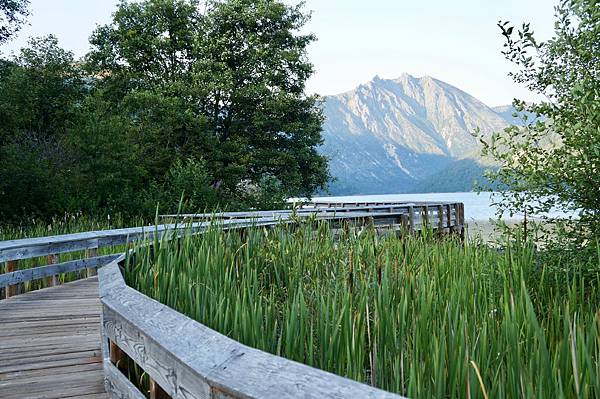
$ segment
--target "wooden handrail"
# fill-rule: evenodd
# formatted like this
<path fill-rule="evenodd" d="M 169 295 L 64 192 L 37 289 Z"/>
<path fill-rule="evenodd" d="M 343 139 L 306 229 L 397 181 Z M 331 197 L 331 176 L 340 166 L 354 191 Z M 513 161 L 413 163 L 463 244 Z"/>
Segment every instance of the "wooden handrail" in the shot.
<path fill-rule="evenodd" d="M 211 222 L 197 222 L 185 224 L 164 224 L 156 226 L 150 226 L 96 231 L 34 238 L 0 241 L 0 262 L 23 259 L 84 250 L 94 248 L 94 249 L 125 244 L 142 239 L 154 239 L 157 234 L 159 239 L 165 234 L 171 233 L 175 230 L 182 230 L 189 229 L 198 232 L 206 228 Z M 304 218 L 314 216 L 321 220 L 359 219 L 376 215 L 380 218 L 382 213 L 392 216 L 397 216 L 407 213 L 413 205 L 405 205 L 390 210 L 390 206 L 369 207 L 368 210 L 362 207 L 345 211 L 338 209 L 333 209 L 300 212 L 296 216 Z M 255 217 L 242 212 L 248 217 L 239 219 L 221 221 L 225 227 L 267 226 L 290 220 L 292 216 L 291 212 L 280 211 L 265 217 L 264 211 Z"/>
<path fill-rule="evenodd" d="M 297 213 L 299 215 L 305 214 L 320 213 L 360 212 L 395 212 L 404 211 L 408 213 L 410 207 L 427 205 L 431 207 L 444 206 L 450 204 L 456 204 L 451 202 L 402 202 L 398 203 L 392 203 L 381 205 L 355 205 L 351 203 L 344 203 L 346 206 L 317 206 L 310 204 L 306 206 L 295 209 L 260 211 L 224 212 L 206 213 L 167 214 L 160 215 L 161 218 L 178 219 L 176 218 L 189 219 L 198 219 L 202 220 L 219 219 L 260 218 L 258 217 L 272 217 L 276 215 Z"/>
<path fill-rule="evenodd" d="M 215 331 L 138 292 L 125 284 L 117 259 L 99 270 L 100 296 L 102 307 L 102 319 L 103 349 L 107 392 L 115 397 L 144 398 L 141 392 L 125 379 L 123 375 L 111 362 L 108 344 L 109 340 L 133 360 L 172 398 L 206 398 L 210 397 L 243 398 L 363 398 L 400 399 L 400 396 L 327 372 L 246 346 Z"/>
<path fill-rule="evenodd" d="M 184 224 L 173 224 L 98 231 L 0 242 L 0 261 L 9 261 L 13 268 L 18 260 L 48 255 L 54 263 L 57 254 L 85 250 L 87 258 L 0 274 L 0 287 L 7 287 L 7 292 L 16 284 L 69 272 L 99 267 L 99 287 L 102 306 L 102 347 L 106 390 L 116 397 L 144 398 L 141 393 L 110 360 L 110 350 L 127 353 L 151 378 L 151 385 L 155 391 L 164 392 L 174 398 L 226 397 L 231 398 L 265 398 L 296 397 L 311 398 L 334 397 L 396 398 L 400 396 L 252 348 L 224 336 L 127 286 L 121 273 L 119 264 L 125 259 L 125 254 L 96 256 L 98 248 L 127 244 L 137 240 L 172 239 L 187 233 L 198 234 L 216 224 L 226 229 L 274 226 L 280 224 L 296 223 L 297 218 L 324 220 L 337 227 L 349 221 L 376 226 L 402 226 L 413 232 L 427 224 L 432 229 L 462 232 L 464 220 L 464 206 L 453 203 L 405 203 L 337 208 L 313 208 L 294 213 L 286 211 L 247 213 L 237 213 L 235 217 Z"/>
<path fill-rule="evenodd" d="M 119 254 L 108 255 L 71 261 L 26 269 L 0 274 L 0 287 L 5 287 L 29 281 L 50 277 L 55 275 L 84 269 L 100 267 L 110 262 L 119 257 Z"/>
<path fill-rule="evenodd" d="M 0 274 L 0 288 L 7 287 L 6 297 L 15 295 L 14 286 L 23 282 L 47 277 L 53 286 L 57 281 L 58 274 L 88 269 L 89 274 L 93 275 L 97 267 L 102 266 L 111 259 L 96 256 L 98 248 L 118 246 L 140 240 L 151 240 L 176 237 L 184 232 L 200 233 L 216 223 L 227 229 L 236 228 L 244 228 L 252 226 L 265 227 L 283 223 L 295 223 L 297 218 L 303 219 L 310 218 L 327 221 L 333 224 L 368 219 L 376 226 L 402 225 L 412 233 L 427 224 L 434 229 L 462 232 L 463 219 L 462 204 L 447 204 L 449 211 L 446 216 L 439 212 L 440 206 L 408 204 L 403 203 L 394 205 L 380 205 L 339 208 L 319 208 L 305 209 L 300 212 L 279 211 L 242 212 L 218 214 L 213 220 L 181 224 L 167 224 L 130 228 L 106 230 L 6 241 L 0 242 L 0 262 L 8 262 L 7 273 Z M 44 256 L 48 257 L 49 265 L 18 271 L 17 260 Z M 59 263 L 58 254 L 86 250 L 87 259 Z M 414 210 L 424 207 L 435 211 L 424 214 Z M 198 215 L 181 215 L 193 218 Z"/>

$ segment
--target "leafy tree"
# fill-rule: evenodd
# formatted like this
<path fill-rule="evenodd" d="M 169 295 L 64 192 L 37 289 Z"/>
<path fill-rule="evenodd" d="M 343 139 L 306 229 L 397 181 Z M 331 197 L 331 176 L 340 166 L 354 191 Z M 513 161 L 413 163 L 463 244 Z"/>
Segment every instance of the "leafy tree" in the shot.
<path fill-rule="evenodd" d="M 166 179 L 162 186 L 155 191 L 159 193 L 159 208 L 167 212 L 174 213 L 179 211 L 188 212 L 197 212 L 212 211 L 217 205 L 217 199 L 215 190 L 210 187 L 211 180 L 206 163 L 203 159 L 196 159 L 191 158 L 184 160 L 176 160 L 169 171 Z M 184 198 L 184 202 L 180 203 L 180 198 Z"/>
<path fill-rule="evenodd" d="M 503 53 L 518 69 L 511 75 L 515 81 L 542 95 L 546 100 L 531 104 L 516 100 L 514 104 L 518 111 L 528 111 L 537 117 L 525 121 L 525 127 L 514 126 L 483 140 L 485 154 L 493 156 L 502 167 L 491 176 L 497 181 L 510 187 L 497 199 L 502 208 L 512 213 L 525 211 L 529 214 L 537 214 L 555 209 L 578 213 L 579 217 L 571 217 L 558 229 L 561 246 L 569 244 L 576 248 L 589 247 L 600 235 L 600 3 L 596 0 L 562 0 L 556 8 L 555 32 L 552 39 L 544 42 L 537 41 L 528 23 L 517 30 L 507 22 L 498 24 L 506 40 Z"/>
<path fill-rule="evenodd" d="M 133 140 L 135 129 L 130 119 L 111 111 L 112 106 L 95 93 L 86 98 L 63 144 L 73 156 L 71 182 L 74 193 L 70 207 L 77 210 L 84 210 L 88 213 L 119 213 L 125 216 L 151 215 L 154 205 L 146 203 L 150 199 L 148 191 L 148 172 L 144 165 L 142 148 Z"/>
<path fill-rule="evenodd" d="M 86 94 L 86 86 L 71 53 L 60 48 L 54 36 L 30 40 L 30 47 L 21 50 L 20 54 L 2 65 L 0 85 L 0 176 L 0 217 L 6 219 L 31 215 L 35 216 L 59 213 L 64 210 L 69 199 L 68 190 L 69 171 L 73 163 L 71 155 L 63 143 L 70 125 L 79 111 L 79 107 Z"/>
<path fill-rule="evenodd" d="M 94 49 L 88 56 L 89 69 L 97 76 L 103 77 L 99 84 L 106 99 L 133 121 L 139 133 L 136 141 L 144 150 L 149 174 L 156 177 L 159 185 L 168 177 L 166 173 L 176 160 L 204 159 L 211 181 L 207 183 L 216 190 L 224 206 L 236 202 L 241 208 L 254 201 L 256 190 L 270 190 L 276 202 L 289 195 L 310 195 L 328 179 L 326 160 L 316 152 L 316 146 L 320 144 L 322 117 L 317 98 L 304 96 L 304 83 L 313 71 L 306 58 L 306 47 L 314 38 L 295 33 L 307 22 L 299 7 L 290 7 L 274 0 L 209 2 L 206 14 L 200 14 L 197 0 L 149 0 L 141 2 L 121 2 L 111 24 L 97 29 L 91 40 Z M 265 184 L 274 179 L 278 184 Z"/>
<path fill-rule="evenodd" d="M 207 15 L 202 22 L 201 59 L 193 66 L 201 88 L 209 88 L 201 104 L 203 112 L 210 117 L 211 130 L 223 149 L 214 160 L 216 178 L 228 191 L 234 191 L 240 181 L 248 180 L 257 183 L 268 177 L 279 181 L 286 196 L 310 195 L 319 188 L 323 188 L 328 179 L 326 159 L 317 153 L 316 148 L 321 142 L 321 127 L 323 119 L 316 96 L 304 96 L 305 82 L 314 70 L 306 57 L 306 48 L 315 39 L 313 35 L 300 35 L 296 33 L 309 19 L 302 12 L 301 6 L 290 7 L 276 0 L 232 0 L 223 2 L 210 2 Z"/>
<path fill-rule="evenodd" d="M 0 0 L 0 45 L 8 41 L 13 35 L 19 31 L 25 19 L 29 14 L 28 5 L 29 7 L 29 0 Z"/>

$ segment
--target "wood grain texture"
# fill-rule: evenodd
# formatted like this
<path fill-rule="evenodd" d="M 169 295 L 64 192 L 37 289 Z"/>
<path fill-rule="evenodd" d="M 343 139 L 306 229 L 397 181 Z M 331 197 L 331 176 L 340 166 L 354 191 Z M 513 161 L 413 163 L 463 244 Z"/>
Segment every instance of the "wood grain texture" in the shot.
<path fill-rule="evenodd" d="M 0 274 L 0 287 L 3 287 L 17 284 L 22 282 L 40 279 L 63 273 L 90 268 L 94 268 L 99 267 L 112 261 L 117 258 L 120 254 L 112 254 L 93 258 L 89 258 L 48 265 L 22 270 L 18 270 L 8 273 Z"/>
<path fill-rule="evenodd" d="M 114 342 L 138 364 L 173 398 L 304 398 L 401 398 L 396 395 L 320 370 L 248 347 L 226 337 L 121 283 L 114 285 L 114 276 L 120 273 L 118 264 L 114 262 L 99 270 L 101 301 L 103 305 L 103 333 Z M 104 282 L 111 284 L 110 288 L 102 289 Z"/>
<path fill-rule="evenodd" d="M 98 284 L 97 277 L 69 283 L 23 294 L 0 302 L 0 398 L 58 398 L 71 397 L 108 398 L 104 389 L 104 375 L 100 345 L 100 321 L 101 307 L 98 294 Z"/>
<path fill-rule="evenodd" d="M 0 287 L 6 287 L 5 295 L 6 299 L 17 294 L 17 287 L 12 285 L 17 283 L 2 285 L 0 281 Z M 14 260 L 10 260 L 6 262 L 5 271 L 5 275 L 13 273 L 18 269 L 17 262 L 19 261 Z"/>
<path fill-rule="evenodd" d="M 48 256 L 49 265 L 23 270 L 12 270 L 0 276 L 0 288 L 36 279 L 56 276 L 63 273 L 87 269 L 90 275 L 100 266 L 100 287 L 94 277 L 21 295 L 0 302 L 0 398 L 26 397 L 34 398 L 75 397 L 106 398 L 105 388 L 113 398 L 139 398 L 144 397 L 110 361 L 109 339 L 144 369 L 153 381 L 152 395 L 157 398 L 169 395 L 174 398 L 273 398 L 288 397 L 319 398 L 324 397 L 401 398 L 393 394 L 242 345 L 190 319 L 126 286 L 118 264 L 125 259 L 125 254 L 97 256 L 97 248 L 131 243 L 136 240 L 171 239 L 187 233 L 202 233 L 214 223 L 226 229 L 234 229 L 292 223 L 296 217 L 312 217 L 329 222 L 335 229 L 353 222 L 355 226 L 371 225 L 377 228 L 407 226 L 412 233 L 428 225 L 440 229 L 446 228 L 464 232 L 464 205 L 452 203 L 421 203 L 343 203 L 319 205 L 293 216 L 289 211 L 238 213 L 216 221 L 99 231 L 58 236 L 0 242 L 0 261 L 9 261 L 13 268 L 17 259 Z M 86 259 L 58 263 L 58 253 L 86 250 Z"/>
<path fill-rule="evenodd" d="M 105 390 L 110 397 L 122 399 L 145 399 L 145 396 L 110 362 L 104 362 L 105 386 Z"/>

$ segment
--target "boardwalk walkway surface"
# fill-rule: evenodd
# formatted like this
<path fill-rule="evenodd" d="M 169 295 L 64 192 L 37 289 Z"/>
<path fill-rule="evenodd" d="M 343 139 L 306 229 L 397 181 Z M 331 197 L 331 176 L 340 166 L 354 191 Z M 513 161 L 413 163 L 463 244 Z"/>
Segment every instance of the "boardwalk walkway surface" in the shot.
<path fill-rule="evenodd" d="M 53 287 L 30 292 L 0 301 L 0 398 L 84 398 L 88 399 L 109 398 L 105 392 L 101 350 L 100 320 L 101 308 L 98 291 L 98 279 L 93 277 Z"/>
<path fill-rule="evenodd" d="M 0 241 L 0 263 L 6 262 L 4 274 L 0 272 L 0 287 L 9 298 L 0 301 L 0 399 L 24 398 L 35 399 L 69 398 L 108 399 L 105 386 L 113 397 L 146 398 L 127 377 L 127 356 L 147 373 L 150 398 L 175 397 L 264 398 L 268 399 L 336 397 L 382 399 L 396 399 L 400 396 L 242 345 L 171 309 L 150 299 L 125 284 L 119 265 L 123 254 L 97 255 L 100 248 L 124 248 L 136 241 L 170 240 L 186 234 L 199 234 L 209 229 L 215 219 L 227 229 L 242 229 L 254 226 L 266 227 L 297 222 L 298 215 L 314 220 L 328 221 L 335 228 L 352 226 L 391 229 L 400 235 L 431 227 L 439 233 L 459 234 L 464 238 L 464 207 L 462 203 L 337 203 L 293 212 L 289 210 L 211 215 L 184 215 L 184 223 L 87 232 L 53 236 Z M 101 279 L 102 303 L 99 296 L 98 277 L 93 277 L 59 285 L 54 284 L 64 273 L 85 272 L 90 276 L 98 267 Z M 48 278 L 52 287 L 24 293 L 24 283 Z M 48 265 L 29 268 L 19 268 L 19 261 L 47 256 Z M 60 262 L 60 254 L 85 251 L 85 258 Z M 104 357 L 100 346 L 103 340 L 106 344 Z"/>

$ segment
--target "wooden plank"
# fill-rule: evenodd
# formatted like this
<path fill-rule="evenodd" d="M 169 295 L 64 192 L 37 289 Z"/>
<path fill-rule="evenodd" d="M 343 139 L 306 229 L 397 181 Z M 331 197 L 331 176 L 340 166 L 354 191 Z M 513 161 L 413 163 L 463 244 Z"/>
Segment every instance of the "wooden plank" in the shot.
<path fill-rule="evenodd" d="M 74 339 L 50 342 L 46 344 L 41 343 L 38 345 L 26 347 L 10 348 L 5 348 L 0 351 L 0 359 L 10 358 L 16 356 L 32 354 L 39 354 L 40 356 L 48 354 L 53 354 L 68 353 L 69 351 L 92 350 L 99 347 L 98 338 L 91 339 L 90 337 L 86 339 Z"/>
<path fill-rule="evenodd" d="M 127 399 L 145 399 L 145 396 L 112 364 L 108 361 L 104 361 L 105 385 L 105 390 L 112 398 Z"/>
<path fill-rule="evenodd" d="M 18 269 L 16 260 L 11 260 L 6 262 L 5 270 L 6 274 L 14 273 Z M 16 295 L 16 291 L 17 287 L 13 285 L 6 285 L 5 297 L 8 298 Z M 0 284 L 0 286 L 5 286 L 3 285 Z"/>
<path fill-rule="evenodd" d="M 103 265 L 109 263 L 120 256 L 120 254 L 114 254 L 102 256 L 53 264 L 22 270 L 14 271 L 0 275 L 0 287 L 3 287 L 17 284 L 22 282 L 40 279 L 59 274 L 84 269 L 95 268 Z"/>
<path fill-rule="evenodd" d="M 17 371 L 0 375 L 0 382 L 5 381 L 17 380 L 21 382 L 26 382 L 34 380 L 34 379 L 48 375 L 49 373 L 53 375 L 57 378 L 68 378 L 69 374 L 79 373 L 83 371 L 91 371 L 96 370 L 103 371 L 103 367 L 102 363 L 91 363 L 87 364 L 82 364 L 51 368 L 52 369 L 43 369 L 33 370 Z"/>
<path fill-rule="evenodd" d="M 97 257 L 97 248 L 90 248 L 86 250 L 86 258 L 91 258 L 93 259 Z M 91 265 L 87 267 L 87 277 L 91 277 L 97 275 L 97 266 Z M 106 262 L 109 263 L 110 261 Z"/>
<path fill-rule="evenodd" d="M 97 278 L 91 278 L 23 294 L 0 302 L 0 398 L 62 398 L 67 397 L 108 398 L 105 392 L 100 341 L 100 318 L 101 308 L 98 295 Z M 61 299 L 53 299 L 54 295 Z"/>
<path fill-rule="evenodd" d="M 185 224 L 166 224 L 155 226 L 108 230 L 17 240 L 0 241 L 0 262 L 50 255 L 96 248 L 126 244 L 141 239 L 150 240 L 157 236 L 161 238 L 165 236 L 174 237 L 181 235 L 185 231 L 196 233 L 203 231 L 214 222 L 201 222 Z M 281 214 L 271 213 L 269 217 L 262 216 L 249 218 L 233 219 L 218 221 L 226 228 L 244 228 L 250 226 L 271 226 L 283 222 L 291 222 L 289 211 Z M 343 216 L 352 219 L 361 219 L 362 215 L 384 212 L 392 205 L 398 205 L 398 214 L 405 213 L 408 207 L 426 204 L 417 202 L 399 204 L 392 202 L 375 205 L 366 204 L 362 206 L 353 206 L 354 210 L 350 210 Z M 340 216 L 336 215 L 337 209 L 326 211 L 318 211 L 317 215 L 319 219 L 330 220 L 339 220 Z M 364 212 L 370 207 L 374 212 Z M 308 218 L 311 214 L 305 213 Z"/>
<path fill-rule="evenodd" d="M 51 254 L 47 255 L 47 261 L 49 265 L 55 265 L 59 263 L 59 255 L 57 254 Z M 56 273 L 47 277 L 47 285 L 50 286 L 54 286 L 58 285 L 58 281 Z"/>
<path fill-rule="evenodd" d="M 296 214 L 301 215 L 309 215 L 321 213 L 350 212 L 352 211 L 361 212 L 369 211 L 370 212 L 397 212 L 402 211 L 407 212 L 409 206 L 417 203 L 404 201 L 399 203 L 369 203 L 366 205 L 353 205 L 340 206 L 344 204 L 332 203 L 330 207 L 301 208 L 295 210 Z M 160 217 L 174 219 L 203 219 L 207 220 L 214 219 L 224 219 L 270 217 L 275 217 L 279 215 L 292 213 L 292 210 L 275 210 L 271 211 L 257 211 L 235 212 L 206 213 L 186 214 L 170 214 L 162 215 Z M 430 203 L 434 205 L 438 205 L 443 203 Z"/>
<path fill-rule="evenodd" d="M 69 375 L 65 378 L 57 378 L 51 375 L 44 378 L 39 378 L 34 381 L 20 382 L 16 380 L 7 382 L 4 386 L 0 385 L 0 394 L 3 399 L 14 398 L 26 398 L 30 399 L 53 398 L 65 398 L 80 395 L 105 393 L 103 370 L 97 370 L 78 373 Z"/>
<path fill-rule="evenodd" d="M 411 206 L 409 208 L 409 231 L 412 235 L 415 231 L 415 227 L 414 212 L 414 208 L 415 207 Z"/>
<path fill-rule="evenodd" d="M 245 346 L 216 332 L 128 287 L 120 285 L 106 290 L 101 289 L 103 308 L 103 334 L 113 341 L 135 361 L 173 398 L 208 398 L 214 388 L 232 398 L 258 397 L 263 398 L 301 397 L 306 398 L 339 397 L 384 398 L 400 398 L 400 396 L 370 387 L 351 380 Z M 114 262 L 99 270 L 100 286 L 104 284 L 106 278 L 119 272 L 118 267 Z"/>

